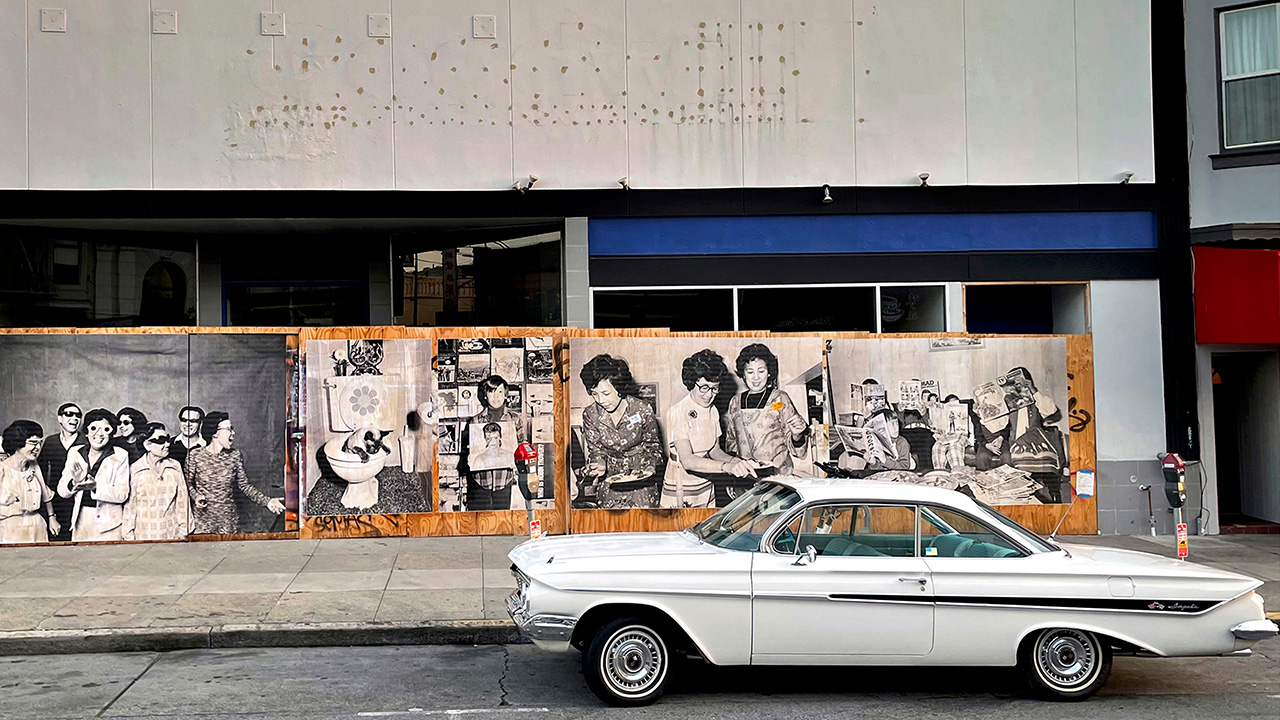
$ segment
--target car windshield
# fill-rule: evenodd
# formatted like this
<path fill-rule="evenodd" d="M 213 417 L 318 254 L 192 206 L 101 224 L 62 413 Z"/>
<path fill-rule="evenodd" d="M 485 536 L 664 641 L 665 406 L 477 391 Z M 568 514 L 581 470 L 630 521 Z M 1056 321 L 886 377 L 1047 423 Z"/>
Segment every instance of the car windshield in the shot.
<path fill-rule="evenodd" d="M 1038 535 L 981 501 L 975 501 L 988 517 L 998 522 L 1031 547 L 1037 552 L 1056 552 L 1058 549 Z"/>
<path fill-rule="evenodd" d="M 703 541 L 726 549 L 758 551 L 761 537 L 779 516 L 800 502 L 800 495 L 791 488 L 777 483 L 761 482 L 716 513 L 688 530 Z"/>

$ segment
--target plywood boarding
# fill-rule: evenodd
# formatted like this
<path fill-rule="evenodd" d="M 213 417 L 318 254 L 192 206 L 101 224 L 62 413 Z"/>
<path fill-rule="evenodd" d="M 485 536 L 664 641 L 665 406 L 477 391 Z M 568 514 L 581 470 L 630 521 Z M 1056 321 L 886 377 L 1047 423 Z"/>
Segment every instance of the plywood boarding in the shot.
<path fill-rule="evenodd" d="M 1094 399 L 1092 335 L 1006 335 L 957 333 L 893 334 L 858 333 L 823 333 L 825 339 L 874 339 L 939 337 L 1004 338 L 1038 338 L 1063 337 L 1066 344 L 1069 400 L 1066 410 L 1071 434 L 1068 442 L 1073 495 L 1078 469 L 1096 470 L 1096 438 L 1094 424 Z M 998 506 L 1001 512 L 1037 533 L 1050 534 L 1061 520 L 1060 534 L 1097 534 L 1096 495 L 1088 500 L 1076 499 L 1073 504 Z"/>
<path fill-rule="evenodd" d="M 526 510 L 503 511 L 434 512 L 385 515 L 358 515 L 311 517 L 303 516 L 301 534 L 303 538 L 402 536 L 417 537 L 475 535 L 528 535 Z M 382 327 L 309 328 L 301 332 L 304 351 L 306 340 L 376 338 L 389 339 L 448 339 L 503 337 L 551 337 L 557 364 L 556 380 L 553 385 L 555 407 L 560 408 L 568 401 L 564 392 L 563 373 L 559 371 L 562 356 L 567 360 L 567 346 L 562 328 L 469 327 L 463 328 L 427 328 L 388 326 Z M 536 510 L 533 517 L 541 522 L 543 533 L 562 534 L 568 532 L 568 503 L 560 500 L 568 495 L 566 470 L 558 460 L 565 456 L 567 429 L 561 419 L 568 416 L 562 412 L 556 416 L 554 461 L 556 509 Z M 440 491 L 438 458 L 433 453 L 432 500 L 437 503 Z"/>
<path fill-rule="evenodd" d="M 572 533 L 678 531 L 686 528 L 714 514 L 716 509 L 640 509 L 622 510 L 600 509 L 571 510 L 569 526 Z M 684 338 L 692 337 L 725 338 L 764 338 L 776 336 L 766 331 L 747 331 L 712 333 L 698 332 L 674 332 L 660 328 L 601 330 L 571 329 L 566 330 L 565 337 L 661 337 Z M 567 384 L 575 379 L 567 378 L 568 356 L 566 351 L 564 358 L 564 373 L 559 372 L 560 354 L 557 354 L 558 376 L 565 386 L 564 401 L 568 401 Z M 566 438 L 569 431 L 569 414 L 567 404 L 559 419 Z M 567 446 L 559 457 L 567 457 Z M 566 489 L 564 506 L 568 506 Z M 567 484 L 567 466 L 564 470 Z M 558 444 L 558 453 L 562 450 Z"/>
<path fill-rule="evenodd" d="M 1065 337 L 1069 383 L 1068 415 L 1071 433 L 1069 447 L 1073 489 L 1076 470 L 1096 468 L 1095 429 L 1092 422 L 1094 415 L 1092 339 L 1090 335 L 1047 336 L 971 335 L 963 333 L 881 334 L 859 332 L 855 333 L 822 333 L 824 339 L 879 339 L 925 337 Z M 713 509 L 657 510 L 593 510 L 570 510 L 570 528 L 573 533 L 666 531 L 683 529 L 715 513 Z M 1062 521 L 1059 533 L 1076 534 L 1095 534 L 1097 530 L 1096 497 L 1077 501 L 1071 505 L 1028 505 L 999 507 L 1001 511 L 1036 532 L 1048 534 Z M 728 333 L 671 332 L 661 329 L 593 330 L 568 329 L 566 337 L 812 337 L 814 333 L 771 333 L 760 331 Z M 567 412 L 560 422 L 568 425 Z"/>
<path fill-rule="evenodd" d="M 81 328 L 72 327 L 50 328 L 0 328 L 0 335 L 43 335 L 52 334 L 75 335 L 138 335 L 249 334 L 281 334 L 286 336 L 286 347 L 292 349 L 299 347 L 299 327 L 256 327 L 252 326 L 232 327 L 162 326 L 145 326 L 140 327 Z M 80 544 L 130 544 L 156 542 L 205 542 L 227 540 L 264 540 L 295 539 L 299 537 L 297 520 L 286 510 L 285 526 L 287 531 L 281 532 L 189 535 L 185 540 L 138 540 Z"/>

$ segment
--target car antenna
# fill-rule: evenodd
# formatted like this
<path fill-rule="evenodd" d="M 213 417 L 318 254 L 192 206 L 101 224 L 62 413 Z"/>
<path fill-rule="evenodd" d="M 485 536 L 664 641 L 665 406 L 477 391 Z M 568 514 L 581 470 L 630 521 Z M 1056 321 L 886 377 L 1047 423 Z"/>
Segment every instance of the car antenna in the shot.
<path fill-rule="evenodd" d="M 1049 539 L 1065 553 L 1068 558 L 1072 557 L 1071 552 L 1056 542 L 1056 534 L 1069 514 L 1079 499 L 1079 496 L 1073 493 L 1073 499 L 1067 510 L 1062 516 L 1053 530 L 1049 535 Z"/>

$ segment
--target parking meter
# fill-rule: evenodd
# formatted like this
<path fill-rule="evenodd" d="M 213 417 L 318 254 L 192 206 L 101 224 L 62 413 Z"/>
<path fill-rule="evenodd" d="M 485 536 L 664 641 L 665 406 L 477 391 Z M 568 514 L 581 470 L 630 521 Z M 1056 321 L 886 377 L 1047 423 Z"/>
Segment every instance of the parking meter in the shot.
<path fill-rule="evenodd" d="M 540 521 L 535 520 L 532 504 L 532 500 L 535 490 L 529 486 L 529 476 L 531 472 L 536 473 L 538 454 L 536 446 L 527 442 L 521 442 L 514 454 L 519 486 L 525 499 L 529 532 L 529 537 L 535 540 L 540 539 L 542 534 Z"/>
<path fill-rule="evenodd" d="M 1170 453 L 1165 455 L 1162 461 L 1162 468 L 1164 479 L 1164 487 L 1167 499 L 1172 508 L 1182 508 L 1186 501 L 1185 482 L 1185 473 L 1186 463 L 1178 454 Z"/>
<path fill-rule="evenodd" d="M 1164 456 L 1161 462 L 1165 483 L 1165 493 L 1174 513 L 1175 531 L 1177 542 L 1177 554 L 1180 559 L 1184 559 L 1188 556 L 1189 550 L 1186 525 L 1183 521 L 1182 508 L 1186 501 L 1185 484 L 1185 473 L 1186 463 L 1180 456 L 1174 453 L 1169 453 Z"/>

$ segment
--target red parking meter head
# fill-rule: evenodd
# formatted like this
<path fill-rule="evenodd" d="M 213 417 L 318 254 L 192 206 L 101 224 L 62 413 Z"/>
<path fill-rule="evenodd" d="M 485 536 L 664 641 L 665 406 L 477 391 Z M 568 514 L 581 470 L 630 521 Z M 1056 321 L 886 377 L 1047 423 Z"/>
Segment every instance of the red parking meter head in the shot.
<path fill-rule="evenodd" d="M 538 457 L 538 453 L 537 449 L 533 444 L 526 442 L 522 442 L 517 448 L 514 454 L 514 458 L 516 462 L 517 470 L 522 473 L 528 473 L 530 464 L 535 464 Z"/>
<path fill-rule="evenodd" d="M 1162 467 L 1166 469 L 1175 470 L 1185 470 L 1186 466 L 1186 462 L 1177 453 L 1167 453 L 1162 460 Z"/>

